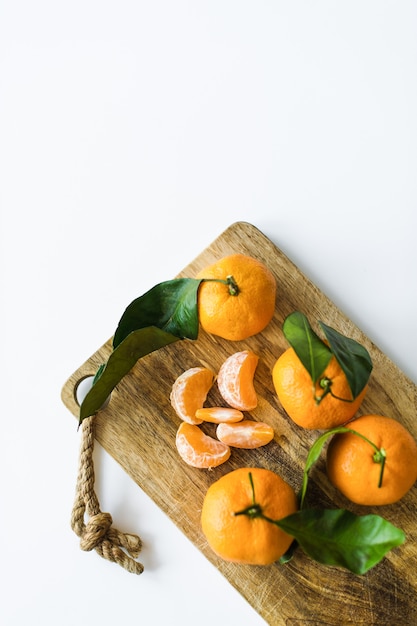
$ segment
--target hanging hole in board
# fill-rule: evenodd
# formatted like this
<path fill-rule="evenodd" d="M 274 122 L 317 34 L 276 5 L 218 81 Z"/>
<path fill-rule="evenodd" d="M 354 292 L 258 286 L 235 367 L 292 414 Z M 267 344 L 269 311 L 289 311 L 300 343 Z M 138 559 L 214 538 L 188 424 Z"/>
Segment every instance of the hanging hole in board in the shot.
<path fill-rule="evenodd" d="M 74 389 L 74 396 L 76 403 L 80 406 L 93 385 L 95 375 L 89 375 L 79 380 Z M 101 408 L 105 408 L 108 404 L 110 400 L 110 395 L 103 404 Z"/>

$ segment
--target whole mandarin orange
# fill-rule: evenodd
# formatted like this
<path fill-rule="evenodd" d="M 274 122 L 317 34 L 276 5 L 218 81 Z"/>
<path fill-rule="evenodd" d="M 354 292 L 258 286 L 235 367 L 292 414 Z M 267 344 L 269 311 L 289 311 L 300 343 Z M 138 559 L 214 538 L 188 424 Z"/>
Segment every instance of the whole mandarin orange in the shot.
<path fill-rule="evenodd" d="M 207 332 L 232 341 L 238 341 L 246 339 L 264 330 L 274 316 L 276 297 L 276 281 L 274 276 L 264 263 L 247 255 L 237 253 L 222 258 L 199 272 L 197 278 L 210 279 L 201 283 L 198 295 L 198 310 L 201 327 Z"/>
<path fill-rule="evenodd" d="M 250 511 L 258 510 L 271 519 L 279 520 L 297 511 L 297 498 L 293 488 L 277 474 L 267 469 L 246 467 L 234 470 L 224 475 L 210 486 L 205 495 L 201 516 L 202 530 L 212 550 L 224 560 L 240 563 L 259 565 L 268 565 L 278 560 L 288 549 L 294 539 L 275 525 L 259 516 L 250 515 Z M 249 514 L 243 513 L 247 509 Z"/>
<path fill-rule="evenodd" d="M 353 419 L 346 427 L 363 435 L 368 441 L 357 435 L 352 433 L 338 433 L 331 439 L 327 451 L 327 474 L 332 484 L 346 497 L 353 502 L 362 505 L 382 505 L 395 503 L 408 492 L 417 480 L 417 443 L 409 431 L 398 421 L 386 416 L 370 414 Z M 369 441 L 383 453 L 376 456 L 376 451 Z"/>
<path fill-rule="evenodd" d="M 332 358 L 319 380 L 314 387 L 310 375 L 293 348 L 288 348 L 277 360 L 273 367 L 272 374 L 273 384 L 279 400 L 282 406 L 290 418 L 299 426 L 309 429 L 327 429 L 344 424 L 356 414 L 367 392 L 367 384 L 354 400 L 346 377 L 335 357 Z M 331 391 L 323 396 L 325 390 L 320 383 L 325 380 L 330 387 Z M 316 399 L 324 396 L 320 401 Z"/>

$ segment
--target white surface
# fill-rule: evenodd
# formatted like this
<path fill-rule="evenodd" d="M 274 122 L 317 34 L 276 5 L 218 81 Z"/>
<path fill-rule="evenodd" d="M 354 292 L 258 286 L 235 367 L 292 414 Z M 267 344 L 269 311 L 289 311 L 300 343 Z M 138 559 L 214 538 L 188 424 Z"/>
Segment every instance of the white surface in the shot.
<path fill-rule="evenodd" d="M 0 5 L 0 94 L 2 406 L 1 498 L 2 580 L 1 623 L 10 626 L 36 624 L 47 626 L 180 623 L 185 626 L 265 623 L 240 596 L 108 456 L 96 449 L 97 487 L 103 510 L 111 510 L 116 526 L 143 536 L 145 573 L 137 578 L 93 553 L 82 553 L 69 525 L 76 476 L 79 441 L 75 420 L 60 402 L 60 390 L 67 377 L 111 335 L 126 304 L 156 283 L 173 276 L 234 221 L 246 220 L 261 229 L 417 383 L 416 221 L 417 199 L 417 3 L 406 2 L 158 1 L 73 0 L 69 2 L 4 0 Z"/>

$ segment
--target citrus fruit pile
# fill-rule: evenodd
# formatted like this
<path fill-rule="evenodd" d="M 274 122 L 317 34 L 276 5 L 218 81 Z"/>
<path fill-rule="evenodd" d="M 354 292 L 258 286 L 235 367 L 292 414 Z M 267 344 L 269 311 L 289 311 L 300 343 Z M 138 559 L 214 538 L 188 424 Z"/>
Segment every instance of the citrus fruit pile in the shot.
<path fill-rule="evenodd" d="M 301 497 L 297 497 L 292 487 L 275 472 L 257 467 L 242 468 L 227 473 L 210 486 L 204 498 L 201 516 L 202 531 L 214 552 L 224 559 L 240 563 L 264 565 L 277 561 L 285 554 L 297 533 L 303 507 L 308 473 L 329 438 L 325 464 L 329 481 L 349 501 L 362 505 L 393 504 L 405 496 L 417 480 L 417 443 L 404 426 L 390 417 L 378 415 L 356 416 L 368 391 L 372 364 L 369 354 L 362 345 L 320 322 L 320 326 L 325 335 L 323 339 L 313 330 L 304 314 L 296 311 L 285 319 L 282 331 L 291 345 L 277 357 L 271 372 L 271 384 L 284 414 L 300 428 L 323 431 L 310 451 L 306 462 Z M 228 357 L 217 373 L 206 367 L 193 367 L 182 373 L 173 383 L 170 398 L 171 404 L 181 421 L 176 437 L 177 451 L 186 463 L 197 468 L 213 468 L 230 459 L 231 448 L 257 448 L 272 441 L 275 432 L 268 424 L 245 418 L 244 413 L 256 409 L 258 400 L 253 378 L 260 358 L 250 350 L 241 350 Z M 202 279 L 198 294 L 199 323 L 204 331 L 231 341 L 241 341 L 263 331 L 273 318 L 276 304 L 276 280 L 265 264 L 242 254 L 234 254 L 223 258 L 201 271 L 197 277 Z M 307 510 L 306 524 L 317 524 L 329 529 L 334 521 L 335 537 L 341 527 L 358 524 L 356 517 L 343 509 L 322 517 Z M 380 535 L 391 534 L 392 542 L 387 541 L 380 554 L 405 541 L 401 530 L 385 526 Z M 215 383 L 226 406 L 206 406 L 208 394 Z M 376 533 L 368 535 L 358 527 L 348 541 L 375 540 Z M 209 436 L 201 427 L 208 423 L 216 424 L 216 437 Z M 308 537 L 308 529 L 304 528 L 299 536 Z M 379 525 L 386 522 L 379 518 L 371 521 Z M 338 515 L 350 516 L 341 523 Z"/>
<path fill-rule="evenodd" d="M 361 505 L 393 504 L 405 496 L 417 480 L 417 443 L 404 426 L 390 417 L 378 415 L 356 416 L 367 393 L 372 366 L 370 355 L 361 344 L 319 321 L 323 339 L 316 333 L 303 313 L 296 310 L 285 317 L 281 332 L 291 345 L 276 358 L 271 373 L 271 385 L 283 414 L 299 428 L 323 430 L 307 454 L 300 493 L 296 496 L 292 487 L 275 472 L 257 467 L 246 467 L 225 474 L 208 489 L 202 505 L 201 524 L 208 543 L 221 558 L 241 563 L 264 565 L 289 559 L 288 547 L 298 545 L 318 562 L 345 567 L 353 572 L 362 574 L 379 562 L 388 551 L 404 542 L 404 532 L 377 515 L 357 516 L 345 509 L 309 509 L 304 507 L 309 473 L 327 442 L 327 473 L 330 483 L 348 500 Z M 223 257 L 202 270 L 195 278 L 178 278 L 160 283 L 131 302 L 125 310 L 113 335 L 112 350 L 106 363 L 100 364 L 91 387 L 80 405 L 79 424 L 87 417 L 95 415 L 108 401 L 112 392 L 140 358 L 180 340 L 197 340 L 200 330 L 231 342 L 240 342 L 263 332 L 274 318 L 277 295 L 276 277 L 264 263 L 247 255 L 238 253 Z M 172 408 L 181 421 L 175 437 L 177 451 L 184 462 L 195 468 L 214 468 L 229 460 L 233 448 L 256 449 L 271 443 L 274 437 L 273 427 L 244 415 L 256 410 L 258 402 L 254 381 L 259 358 L 251 349 L 242 349 L 229 355 L 216 372 L 204 365 L 195 365 L 180 374 L 173 382 L 170 395 Z M 209 393 L 216 381 L 223 402 L 221 406 L 210 406 Z M 268 333 L 269 349 L 273 352 L 272 333 Z"/>
<path fill-rule="evenodd" d="M 196 468 L 210 468 L 218 466 L 229 459 L 231 452 L 230 447 L 252 449 L 266 445 L 273 439 L 274 431 L 268 424 L 244 418 L 244 411 L 250 411 L 257 407 L 257 396 L 253 380 L 259 357 L 249 350 L 245 350 L 233 354 L 227 358 L 221 366 L 217 378 L 218 388 L 223 399 L 228 406 L 203 406 L 208 394 L 216 379 L 215 373 L 205 367 L 194 367 L 185 371 L 175 380 L 171 390 L 170 399 L 172 406 L 182 421 L 176 433 L 176 446 L 179 454 L 186 463 Z M 216 424 L 216 438 L 209 436 L 199 426 L 205 422 Z"/>

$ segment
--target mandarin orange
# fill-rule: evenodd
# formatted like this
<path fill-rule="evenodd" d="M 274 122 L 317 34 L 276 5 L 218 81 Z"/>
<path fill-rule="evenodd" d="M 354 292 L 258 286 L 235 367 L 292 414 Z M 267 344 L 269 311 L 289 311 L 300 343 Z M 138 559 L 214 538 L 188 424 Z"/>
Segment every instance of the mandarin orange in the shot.
<path fill-rule="evenodd" d="M 264 330 L 271 320 L 274 314 L 276 297 L 276 280 L 271 271 L 260 261 L 247 255 L 237 253 L 224 257 L 203 269 L 197 274 L 197 278 L 209 279 L 201 283 L 198 294 L 198 310 L 201 327 L 207 332 L 221 337 L 228 340 L 237 341 L 243 340 Z"/>
<path fill-rule="evenodd" d="M 272 374 L 273 384 L 279 400 L 282 406 L 290 418 L 299 426 L 309 429 L 327 429 L 344 424 L 356 414 L 367 392 L 367 384 L 354 400 L 346 376 L 335 357 L 333 357 L 314 387 L 310 374 L 304 366 L 293 348 L 288 348 L 277 360 L 273 367 Z M 325 380 L 330 384 L 331 393 L 325 393 L 320 383 Z"/>
<path fill-rule="evenodd" d="M 346 497 L 353 502 L 362 505 L 380 505 L 391 504 L 401 499 L 411 488 L 417 480 L 417 443 L 409 431 L 398 421 L 386 416 L 372 414 L 355 418 L 346 427 L 363 436 L 352 433 L 340 433 L 333 436 L 327 450 L 327 474 L 332 484 Z"/>
<path fill-rule="evenodd" d="M 294 539 L 275 525 L 262 517 L 259 513 L 271 519 L 279 520 L 297 511 L 297 498 L 293 488 L 277 474 L 267 469 L 246 467 L 234 470 L 224 475 L 210 486 L 205 495 L 202 508 L 201 519 L 202 530 L 211 548 L 217 555 L 225 560 L 240 563 L 259 565 L 268 565 L 278 560 L 288 549 Z"/>

